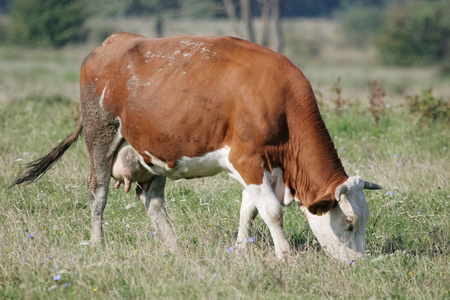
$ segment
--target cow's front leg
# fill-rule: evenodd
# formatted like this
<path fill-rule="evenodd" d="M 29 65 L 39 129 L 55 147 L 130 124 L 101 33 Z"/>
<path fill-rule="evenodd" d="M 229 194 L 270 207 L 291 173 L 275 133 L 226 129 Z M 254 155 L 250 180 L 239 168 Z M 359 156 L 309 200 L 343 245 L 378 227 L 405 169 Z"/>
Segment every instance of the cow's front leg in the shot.
<path fill-rule="evenodd" d="M 275 251 L 277 258 L 282 259 L 288 255 L 290 247 L 288 242 L 285 237 L 283 231 L 283 211 L 281 206 L 268 181 L 265 176 L 261 185 L 248 185 L 246 188 L 256 207 L 262 218 L 269 228 L 274 243 Z"/>
<path fill-rule="evenodd" d="M 177 239 L 168 219 L 165 206 L 164 193 L 166 178 L 163 176 L 154 176 L 148 183 L 139 184 L 136 190 L 138 196 L 145 208 L 148 216 L 151 218 L 152 225 L 156 230 L 157 235 L 170 251 L 175 251 L 178 247 Z"/>
<path fill-rule="evenodd" d="M 253 224 L 253 221 L 257 215 L 257 209 L 252 199 L 245 188 L 242 193 L 242 201 L 240 211 L 240 217 L 239 230 L 237 238 L 236 247 L 239 252 L 243 252 L 246 248 L 246 245 L 250 236 L 250 231 Z"/>

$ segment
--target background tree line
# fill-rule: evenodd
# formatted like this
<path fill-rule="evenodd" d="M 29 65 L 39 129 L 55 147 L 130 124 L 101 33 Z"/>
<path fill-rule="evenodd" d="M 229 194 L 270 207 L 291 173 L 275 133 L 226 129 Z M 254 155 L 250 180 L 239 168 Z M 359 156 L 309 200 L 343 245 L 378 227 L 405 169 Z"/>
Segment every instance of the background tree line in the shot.
<path fill-rule="evenodd" d="M 173 22 L 178 18 L 206 19 L 227 18 L 232 22 L 236 35 L 272 48 L 279 52 L 283 51 L 283 41 L 282 22 L 283 18 L 310 17 L 336 18 L 350 41 L 357 47 L 373 43 L 378 51 L 382 61 L 387 64 L 410 65 L 417 65 L 437 62 L 448 57 L 450 52 L 450 1 L 446 0 L 290 0 L 90 0 L 0 0 L 0 43 L 15 43 L 30 46 L 60 47 L 70 43 L 80 42 L 87 38 L 89 33 L 84 25 L 88 18 L 99 16 L 108 18 L 115 17 L 147 17 L 154 21 L 155 36 L 164 36 L 164 23 Z M 260 33 L 255 34 L 254 18 L 259 18 L 262 24 Z"/>

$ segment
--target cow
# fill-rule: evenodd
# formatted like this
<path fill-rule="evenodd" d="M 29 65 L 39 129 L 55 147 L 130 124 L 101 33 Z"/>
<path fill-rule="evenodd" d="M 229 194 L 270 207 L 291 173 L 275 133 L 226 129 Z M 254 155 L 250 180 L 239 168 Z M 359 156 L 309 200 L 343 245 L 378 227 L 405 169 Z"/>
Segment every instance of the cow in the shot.
<path fill-rule="evenodd" d="M 289 254 L 290 246 L 283 232 L 283 206 L 298 202 L 313 232 L 328 255 L 339 260 L 354 260 L 365 254 L 365 226 L 369 216 L 369 209 L 362 189 L 381 189 L 379 185 L 365 181 L 357 176 L 348 177 L 321 116 L 311 85 L 300 70 L 284 56 L 251 42 L 232 37 L 191 36 L 151 39 L 138 35 L 121 32 L 109 37 L 83 60 L 80 79 L 81 115 L 72 133 L 45 156 L 28 164 L 12 184 L 31 183 L 44 174 L 83 133 L 91 161 L 88 187 L 92 227 L 90 243 L 103 243 L 102 216 L 106 203 L 110 179 L 114 177 L 116 189 L 123 183 L 127 193 L 132 183 L 137 183 L 136 192 L 159 236 L 169 249 L 175 251 L 178 246 L 177 238 L 167 217 L 164 199 L 165 178 L 176 179 L 211 176 L 223 171 L 238 181 L 243 187 L 239 229 L 235 249 L 243 251 L 250 234 L 253 219 L 259 213 L 269 229 L 273 240 L 276 256 L 281 259 Z"/>

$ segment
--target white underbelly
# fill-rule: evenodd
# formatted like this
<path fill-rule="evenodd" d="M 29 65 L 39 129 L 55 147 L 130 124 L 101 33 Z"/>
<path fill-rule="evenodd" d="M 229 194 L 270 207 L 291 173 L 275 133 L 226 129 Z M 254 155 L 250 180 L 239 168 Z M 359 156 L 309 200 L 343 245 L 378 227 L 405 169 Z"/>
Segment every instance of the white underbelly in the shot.
<path fill-rule="evenodd" d="M 223 171 L 229 173 L 228 162 L 229 147 L 225 147 L 208 153 L 200 157 L 181 157 L 174 168 L 170 168 L 167 163 L 155 157 L 146 150 L 144 155 L 148 155 L 152 160 L 150 165 L 145 164 L 143 157 L 124 139 L 115 153 L 112 169 L 112 175 L 119 183 L 124 182 L 145 182 L 154 175 L 162 175 L 174 180 L 179 179 L 212 176 Z"/>
<path fill-rule="evenodd" d="M 176 166 L 173 168 L 168 167 L 167 163 L 156 158 L 147 151 L 144 153 L 152 158 L 152 166 L 145 165 L 155 174 L 167 176 L 169 178 L 174 180 L 184 178 L 206 177 L 216 175 L 222 171 L 229 172 L 227 165 L 228 156 L 230 148 L 226 147 L 205 154 L 205 155 L 198 157 L 187 157 L 185 156 L 178 160 Z"/>

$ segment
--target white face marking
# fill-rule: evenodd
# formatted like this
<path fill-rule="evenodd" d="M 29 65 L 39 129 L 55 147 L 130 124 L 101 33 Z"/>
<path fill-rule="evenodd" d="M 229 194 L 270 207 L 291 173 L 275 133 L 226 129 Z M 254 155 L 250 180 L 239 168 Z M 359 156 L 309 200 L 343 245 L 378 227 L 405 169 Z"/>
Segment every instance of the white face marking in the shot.
<path fill-rule="evenodd" d="M 324 250 L 332 257 L 341 260 L 350 260 L 359 258 L 364 256 L 365 248 L 365 226 L 369 216 L 369 209 L 363 193 L 363 187 L 364 183 L 360 177 L 351 177 L 344 183 L 348 188 L 348 192 L 342 195 L 338 205 L 326 213 L 321 216 L 311 214 L 305 207 L 300 206 L 305 215 L 311 228 Z M 354 224 L 349 224 L 346 220 L 347 216 L 351 217 Z"/>

